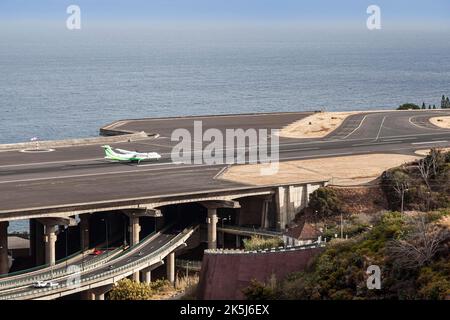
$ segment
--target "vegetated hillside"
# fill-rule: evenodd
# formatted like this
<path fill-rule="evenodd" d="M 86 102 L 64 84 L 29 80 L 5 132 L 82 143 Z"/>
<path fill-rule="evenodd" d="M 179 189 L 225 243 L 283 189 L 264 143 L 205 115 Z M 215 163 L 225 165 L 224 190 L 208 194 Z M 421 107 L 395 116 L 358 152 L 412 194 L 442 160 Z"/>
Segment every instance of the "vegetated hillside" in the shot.
<path fill-rule="evenodd" d="M 335 190 L 337 197 L 342 201 L 342 209 L 343 213 L 350 214 L 367 214 L 379 212 L 388 209 L 388 203 L 385 195 L 380 187 L 376 185 L 372 186 L 366 187 L 347 187 L 343 188 L 333 187 L 331 188 Z"/>
<path fill-rule="evenodd" d="M 450 217 L 450 209 L 441 212 L 425 213 L 411 213 L 407 215 L 396 212 L 391 212 L 382 214 L 375 225 L 368 231 L 348 240 L 335 239 L 331 242 L 309 270 L 292 274 L 275 285 L 260 283 L 255 281 L 243 291 L 247 299 L 443 299 L 450 298 L 450 230 L 443 217 Z M 381 272 L 381 288 L 372 290 L 367 287 L 367 268 L 372 265 L 380 266 Z"/>
<path fill-rule="evenodd" d="M 450 206 L 450 152 L 444 153 L 433 148 L 428 156 L 414 163 L 407 164 L 387 171 L 382 175 L 382 187 L 388 200 L 389 205 L 392 210 L 402 210 L 402 201 L 404 210 L 417 210 L 426 211 L 441 208 L 446 208 Z"/>
<path fill-rule="evenodd" d="M 309 207 L 301 214 L 314 218 L 316 225 L 325 220 L 324 237 L 329 239 L 343 231 L 344 237 L 349 236 L 349 240 L 335 239 L 328 244 L 326 249 L 315 261 L 312 267 L 305 271 L 292 274 L 285 279 L 279 279 L 277 285 L 254 282 L 243 291 L 248 299 L 450 299 L 450 154 L 432 150 L 429 155 L 423 159 L 386 171 L 380 180 L 380 189 L 362 189 L 320 188 L 310 195 Z M 370 290 L 367 286 L 367 268 L 372 265 L 380 266 L 381 272 L 381 289 Z M 383 208 L 388 208 L 402 212 L 383 212 Z M 345 228 L 339 224 L 343 215 Z M 369 220 L 363 222 L 362 215 Z"/>

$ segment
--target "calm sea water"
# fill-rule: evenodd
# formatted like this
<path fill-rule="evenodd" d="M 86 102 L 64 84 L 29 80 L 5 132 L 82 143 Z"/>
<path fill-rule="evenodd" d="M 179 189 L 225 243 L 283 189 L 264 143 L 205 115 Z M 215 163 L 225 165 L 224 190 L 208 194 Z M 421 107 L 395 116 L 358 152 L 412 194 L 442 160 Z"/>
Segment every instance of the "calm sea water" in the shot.
<path fill-rule="evenodd" d="M 129 118 L 250 112 L 316 110 L 347 110 L 384 108 L 389 109 L 405 102 L 425 103 L 439 105 L 441 94 L 450 95 L 450 31 L 383 31 L 310 30 L 299 27 L 222 27 L 169 28 L 148 26 L 127 28 L 85 28 L 75 33 L 51 26 L 33 28 L 8 26 L 0 28 L 0 143 L 27 141 L 36 135 L 40 140 L 97 135 L 99 127 L 115 120 Z M 25 230 L 28 223 L 11 223 L 10 231 Z"/>

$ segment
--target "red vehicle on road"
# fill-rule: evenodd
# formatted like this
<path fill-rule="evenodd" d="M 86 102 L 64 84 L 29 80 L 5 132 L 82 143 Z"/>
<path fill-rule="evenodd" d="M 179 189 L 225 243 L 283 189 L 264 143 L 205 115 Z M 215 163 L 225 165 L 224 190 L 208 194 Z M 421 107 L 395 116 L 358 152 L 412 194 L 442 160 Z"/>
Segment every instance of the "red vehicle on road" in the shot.
<path fill-rule="evenodd" d="M 97 249 L 95 249 L 92 253 L 92 255 L 97 255 L 95 256 L 101 255 L 104 251 Z"/>

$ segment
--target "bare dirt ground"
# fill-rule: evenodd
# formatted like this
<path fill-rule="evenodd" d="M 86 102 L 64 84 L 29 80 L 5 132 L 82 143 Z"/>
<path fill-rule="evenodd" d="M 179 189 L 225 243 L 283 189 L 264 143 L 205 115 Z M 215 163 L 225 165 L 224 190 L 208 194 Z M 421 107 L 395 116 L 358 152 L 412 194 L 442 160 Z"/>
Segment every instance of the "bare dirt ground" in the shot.
<path fill-rule="evenodd" d="M 436 117 L 430 118 L 430 122 L 434 125 L 445 129 L 450 129 L 450 116 L 443 116 L 439 117 Z"/>
<path fill-rule="evenodd" d="M 279 133 L 279 137 L 294 138 L 321 138 L 325 136 L 340 126 L 347 117 L 351 115 L 361 113 L 358 111 L 353 112 L 324 112 L 316 113 L 293 123 L 281 129 Z"/>
<path fill-rule="evenodd" d="M 370 214 L 384 210 L 388 207 L 387 200 L 383 192 L 379 186 L 373 186 L 369 187 L 333 187 L 333 188 L 338 196 L 342 201 L 343 205 L 343 212 L 353 214 Z"/>
<path fill-rule="evenodd" d="M 369 155 L 358 155 L 316 159 L 290 161 L 279 163 L 279 169 L 277 174 L 265 176 L 261 175 L 261 170 L 265 165 L 258 164 L 252 165 L 244 165 L 232 166 L 222 174 L 218 178 L 225 180 L 253 185 L 262 185 L 292 183 L 300 183 L 313 181 L 328 180 L 332 185 L 351 186 L 369 183 L 376 179 L 386 170 L 421 158 L 420 156 L 416 156 L 393 154 L 371 154 Z"/>

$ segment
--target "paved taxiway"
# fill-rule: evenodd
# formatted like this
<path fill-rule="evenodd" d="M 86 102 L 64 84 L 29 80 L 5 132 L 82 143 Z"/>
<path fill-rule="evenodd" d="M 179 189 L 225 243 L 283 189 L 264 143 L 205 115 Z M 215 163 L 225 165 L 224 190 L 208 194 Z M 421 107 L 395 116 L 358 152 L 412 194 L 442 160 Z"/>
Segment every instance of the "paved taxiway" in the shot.
<path fill-rule="evenodd" d="M 136 164 L 122 164 L 106 162 L 103 158 L 103 151 L 99 145 L 64 147 L 48 153 L 23 153 L 16 151 L 0 152 L 0 213 L 26 211 L 33 208 L 41 208 L 79 204 L 83 203 L 217 190 L 242 187 L 240 184 L 213 179 L 227 165 L 200 165 L 172 163 L 170 156 L 171 151 L 176 142 L 170 140 L 173 129 L 184 128 L 192 132 L 194 120 L 202 120 L 203 129 L 216 128 L 223 132 L 227 129 L 277 129 L 309 115 L 310 112 L 214 116 L 150 119 L 121 121 L 113 126 L 115 130 L 143 131 L 159 134 L 159 137 L 135 142 L 114 144 L 113 147 L 144 152 L 159 152 L 163 157 L 161 161 Z M 428 119 L 437 115 L 450 115 L 450 111 L 439 110 L 427 111 L 415 111 L 362 113 L 351 116 L 334 132 L 322 139 L 280 139 L 279 146 L 280 161 L 358 154 L 377 153 L 381 152 L 410 154 L 419 149 L 450 146 L 450 130 L 444 130 L 429 123 Z"/>

